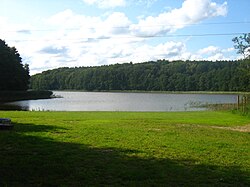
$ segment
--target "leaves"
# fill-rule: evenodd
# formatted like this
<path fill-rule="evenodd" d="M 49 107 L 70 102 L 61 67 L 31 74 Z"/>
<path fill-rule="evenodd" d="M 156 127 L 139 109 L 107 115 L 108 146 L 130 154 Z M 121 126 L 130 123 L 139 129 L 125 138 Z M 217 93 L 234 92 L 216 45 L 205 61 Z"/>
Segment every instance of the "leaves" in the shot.
<path fill-rule="evenodd" d="M 207 61 L 180 61 L 170 62 L 166 60 L 161 60 L 156 62 L 147 62 L 139 64 L 118 64 L 106 66 L 94 67 L 62 68 L 51 70 L 32 76 L 31 81 L 31 85 L 32 89 L 65 90 L 85 90 L 89 91 L 98 90 L 132 90 L 155 91 L 246 91 L 250 90 L 250 86 L 249 78 L 250 74 L 246 71 L 246 67 L 250 67 L 250 61 L 219 61 L 215 62 Z"/>
<path fill-rule="evenodd" d="M 0 89 L 1 91 L 8 90 L 27 90 L 30 76 L 29 75 L 29 69 L 27 64 L 25 65 L 22 64 L 22 59 L 20 55 L 15 47 L 9 47 L 4 41 L 0 39 Z"/>
<path fill-rule="evenodd" d="M 250 33 L 246 33 L 238 37 L 233 38 L 232 41 L 235 43 L 234 48 L 238 50 L 237 52 L 238 54 L 242 54 L 244 57 L 244 59 L 249 59 L 250 57 Z"/>

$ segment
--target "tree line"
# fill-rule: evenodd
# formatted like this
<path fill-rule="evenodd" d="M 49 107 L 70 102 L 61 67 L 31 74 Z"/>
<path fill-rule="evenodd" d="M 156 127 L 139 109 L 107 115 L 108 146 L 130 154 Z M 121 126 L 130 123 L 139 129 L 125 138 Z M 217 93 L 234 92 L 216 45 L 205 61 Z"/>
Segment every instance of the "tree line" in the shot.
<path fill-rule="evenodd" d="M 156 62 L 147 62 L 139 64 L 128 63 L 124 64 L 117 64 L 108 66 L 94 67 L 62 68 L 48 71 L 32 76 L 30 86 L 30 88 L 38 90 L 63 90 L 67 89 L 74 90 L 86 90 L 90 91 L 95 90 L 142 90 L 149 91 L 150 90 L 165 91 L 249 91 L 249 82 L 250 38 L 250 32 L 234 38 L 233 37 L 234 47 L 241 56 L 242 54 L 245 60 L 237 61 L 219 61 L 215 62 L 201 61 L 180 61 L 170 62 L 166 60 L 160 60 Z M 8 46 L 5 41 L 0 39 L 0 91 L 26 91 L 29 87 L 30 76 L 28 64 L 23 64 L 22 59 L 16 48 Z"/>
<path fill-rule="evenodd" d="M 9 47 L 6 43 L 5 41 L 0 39 L 0 91 L 7 91 L 5 90 L 12 91 L 23 91 L 28 89 L 29 81 L 30 77 L 29 72 L 29 66 L 26 64 L 22 64 L 22 59 L 20 55 L 15 47 Z"/>
<path fill-rule="evenodd" d="M 152 61 L 143 63 L 135 64 L 131 63 L 108 65 L 93 67 L 60 68 L 52 70 L 45 71 L 39 74 L 33 75 L 31 78 L 31 88 L 37 90 L 75 90 L 98 91 L 123 90 L 163 91 L 250 91 L 250 75 L 249 71 L 250 65 L 250 60 L 246 59 L 247 60 L 233 61 L 176 61 L 172 62 L 165 60 Z"/>

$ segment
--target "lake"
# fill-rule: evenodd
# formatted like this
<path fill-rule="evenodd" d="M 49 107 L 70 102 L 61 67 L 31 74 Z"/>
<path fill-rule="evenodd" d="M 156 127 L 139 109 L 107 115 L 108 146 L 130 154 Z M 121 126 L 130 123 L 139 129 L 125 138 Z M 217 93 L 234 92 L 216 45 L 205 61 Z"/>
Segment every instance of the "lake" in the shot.
<path fill-rule="evenodd" d="M 60 96 L 63 98 L 59 98 L 36 100 L 20 101 L 1 104 L 0 107 L 1 110 L 18 110 L 41 111 L 194 111 L 207 110 L 207 108 L 201 105 L 212 104 L 237 103 L 237 95 L 219 94 L 176 94 L 154 93 L 132 93 L 104 92 L 74 92 L 54 91 L 53 93 L 58 96 Z"/>

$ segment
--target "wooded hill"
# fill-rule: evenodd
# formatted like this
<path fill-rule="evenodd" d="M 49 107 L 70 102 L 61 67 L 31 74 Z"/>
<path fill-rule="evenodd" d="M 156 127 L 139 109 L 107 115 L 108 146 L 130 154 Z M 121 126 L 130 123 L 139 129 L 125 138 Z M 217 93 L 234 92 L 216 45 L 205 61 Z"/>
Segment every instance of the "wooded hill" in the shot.
<path fill-rule="evenodd" d="M 52 70 L 50 70 L 31 76 L 31 88 L 37 90 L 84 90 L 88 91 L 115 90 L 132 90 L 155 91 L 250 91 L 250 60 L 234 61 L 218 61 L 214 62 L 210 61 L 178 61 L 170 62 L 166 60 L 159 60 L 155 62 L 154 61 L 136 64 L 130 63 L 90 67 L 61 68 Z"/>

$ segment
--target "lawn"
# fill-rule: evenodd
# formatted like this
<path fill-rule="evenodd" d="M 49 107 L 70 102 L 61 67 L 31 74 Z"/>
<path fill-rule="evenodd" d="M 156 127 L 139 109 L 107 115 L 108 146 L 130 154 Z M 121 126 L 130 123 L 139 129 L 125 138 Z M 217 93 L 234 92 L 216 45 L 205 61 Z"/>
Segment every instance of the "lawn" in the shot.
<path fill-rule="evenodd" d="M 10 118 L 14 124 L 14 130 L 0 131 L 0 186 L 94 186 L 250 186 L 250 118 L 229 112 L 219 111 L 189 112 L 155 112 L 149 113 L 141 112 L 14 112 L 0 111 L 0 118 Z"/>

